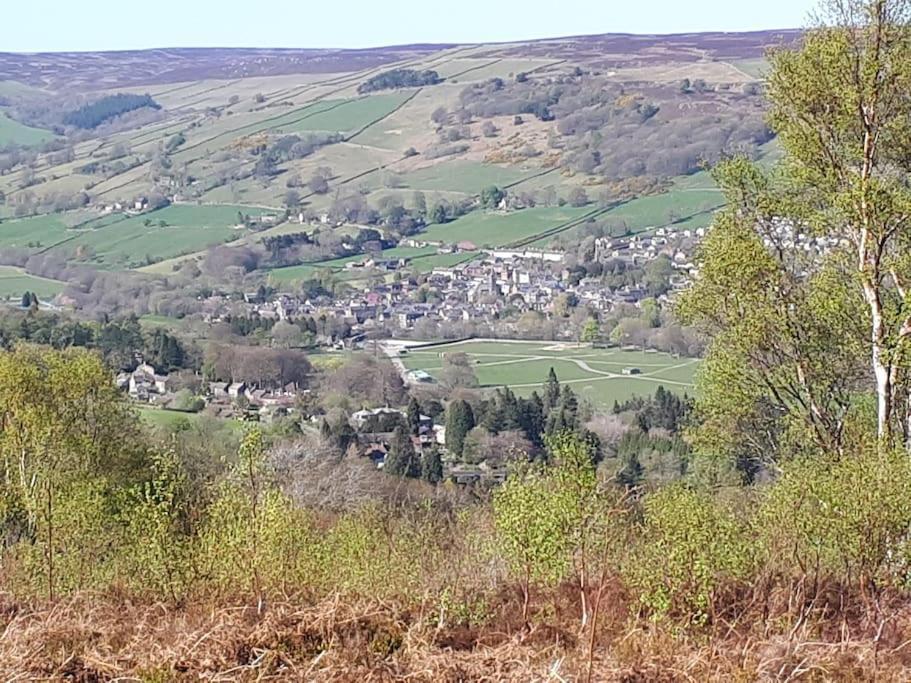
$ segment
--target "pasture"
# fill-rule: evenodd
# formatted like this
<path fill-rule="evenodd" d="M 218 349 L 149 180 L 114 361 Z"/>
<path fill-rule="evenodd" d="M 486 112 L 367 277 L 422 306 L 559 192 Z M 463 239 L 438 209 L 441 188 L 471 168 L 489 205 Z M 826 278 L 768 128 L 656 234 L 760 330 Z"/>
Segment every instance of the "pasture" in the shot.
<path fill-rule="evenodd" d="M 270 280 L 274 284 L 281 284 L 315 277 L 322 271 L 328 270 L 334 273 L 352 274 L 346 268 L 346 264 L 361 262 L 372 257 L 366 254 L 358 254 L 351 256 L 272 269 L 268 271 Z M 415 248 L 407 247 L 397 247 L 378 252 L 373 257 L 381 260 L 404 259 L 414 260 L 415 266 L 425 258 L 436 257 L 436 249 L 432 247 Z M 365 274 L 365 269 L 358 269 L 352 273 L 357 276 Z"/>
<path fill-rule="evenodd" d="M 618 348 L 595 349 L 588 345 L 541 341 L 468 341 L 428 347 L 413 347 L 400 359 L 408 369 L 423 370 L 438 379 L 442 367 L 444 354 L 465 352 L 469 357 L 481 387 L 509 386 L 519 395 L 526 396 L 542 388 L 552 366 L 560 382 L 570 385 L 577 394 L 603 410 L 611 408 L 614 402 L 651 394 L 660 386 L 679 394 L 694 394 L 694 375 L 699 363 L 699 359 L 677 358 L 667 354 L 624 350 Z M 622 373 L 627 368 L 638 368 L 642 374 L 628 376 Z"/>
<path fill-rule="evenodd" d="M 100 268 L 133 268 L 203 250 L 208 247 L 230 241 L 246 234 L 244 230 L 236 229 L 238 211 L 258 215 L 260 210 L 244 206 L 220 205 L 173 205 L 137 216 L 112 214 L 87 220 L 90 216 L 86 211 L 7 220 L 0 223 L 0 247 L 25 247 L 64 250 L 69 254 L 79 253 L 88 264 Z"/>
<path fill-rule="evenodd" d="M 49 141 L 55 137 L 53 133 L 47 130 L 27 126 L 10 118 L 0 108 L 0 147 L 12 144 L 24 146 L 36 146 Z"/>
<path fill-rule="evenodd" d="M 58 281 L 28 274 L 23 269 L 11 266 L 0 266 L 0 298 L 7 299 L 15 299 L 21 297 L 24 292 L 33 292 L 41 299 L 51 299 L 64 289 L 65 283 Z"/>
<path fill-rule="evenodd" d="M 485 188 L 491 186 L 503 187 L 517 183 L 540 169 L 531 170 L 526 173 L 515 167 L 485 164 L 470 161 L 457 160 L 439 163 L 404 174 L 401 179 L 407 188 L 428 192 L 459 192 L 472 195 L 479 194 Z"/>
<path fill-rule="evenodd" d="M 455 243 L 467 241 L 479 247 L 497 247 L 532 238 L 549 230 L 578 219 L 597 209 L 592 206 L 578 208 L 565 206 L 563 207 L 538 207 L 507 213 L 475 211 L 449 223 L 432 225 L 421 235 L 421 239 L 432 242 Z"/>

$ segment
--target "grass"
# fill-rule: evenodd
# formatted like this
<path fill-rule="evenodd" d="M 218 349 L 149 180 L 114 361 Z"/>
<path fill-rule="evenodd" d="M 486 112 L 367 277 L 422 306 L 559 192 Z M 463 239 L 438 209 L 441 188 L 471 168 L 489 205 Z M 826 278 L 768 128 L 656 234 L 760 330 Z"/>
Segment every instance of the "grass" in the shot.
<path fill-rule="evenodd" d="M 92 250 L 95 265 L 106 268 L 133 268 L 203 250 L 208 247 L 230 241 L 245 233 L 236 229 L 238 211 L 250 213 L 249 207 L 221 205 L 173 205 L 156 211 L 122 220 L 114 219 L 93 222 L 76 232 L 67 244 L 68 248 L 86 247 Z"/>
<path fill-rule="evenodd" d="M 564 206 L 566 207 L 546 207 L 527 209 L 506 214 L 492 212 L 476 211 L 449 223 L 432 225 L 420 237 L 425 240 L 449 243 L 470 242 L 479 247 L 489 246 L 494 247 L 503 246 L 521 240 L 531 238 L 563 223 L 576 219 L 596 209 L 592 206 L 579 208 Z"/>
<path fill-rule="evenodd" d="M 528 395 L 543 385 L 552 366 L 559 380 L 572 386 L 576 393 L 600 408 L 610 408 L 614 402 L 651 394 L 660 386 L 677 393 L 694 393 L 693 377 L 699 361 L 695 359 L 677 358 L 666 354 L 616 349 L 596 349 L 582 345 L 567 345 L 551 342 L 472 342 L 412 349 L 402 360 L 408 369 L 422 369 L 434 376 L 441 370 L 443 353 L 467 353 L 471 358 L 479 383 L 485 387 L 509 386 L 521 395 Z M 643 374 L 632 376 L 622 375 L 623 370 L 630 367 L 639 368 Z"/>
<path fill-rule="evenodd" d="M 479 256 L 480 252 L 475 251 L 446 254 L 434 254 L 430 256 L 416 258 L 411 261 L 409 265 L 419 273 L 426 273 L 438 268 L 448 268 L 471 260 Z"/>
<path fill-rule="evenodd" d="M 298 133 L 320 131 L 343 133 L 352 133 L 375 121 L 388 115 L 404 102 L 410 96 L 408 92 L 393 93 L 349 100 L 329 109 L 290 124 L 280 126 L 284 133 Z"/>
<path fill-rule="evenodd" d="M 66 283 L 60 281 L 27 274 L 23 269 L 11 266 L 0 266 L 0 298 L 14 298 L 19 297 L 27 291 L 35 293 L 40 299 L 51 299 L 64 289 Z"/>
<path fill-rule="evenodd" d="M 15 144 L 23 146 L 36 146 L 42 144 L 51 140 L 55 137 L 53 133 L 47 130 L 30 127 L 12 119 L 4 112 L 0 108 L 0 147 L 11 144 Z"/>
<path fill-rule="evenodd" d="M 85 220 L 86 214 L 59 214 L 3 221 L 0 225 L 0 247 L 41 247 L 45 249 L 65 249 L 69 254 L 81 249 L 86 254 L 87 264 L 102 268 L 133 268 L 203 250 L 210 246 L 230 241 L 246 233 L 235 229 L 238 211 L 254 213 L 249 207 L 226 205 L 174 205 L 133 217 L 116 214 Z"/>
<path fill-rule="evenodd" d="M 323 270 L 329 270 L 335 273 L 346 272 L 346 264 L 354 262 L 361 262 L 370 257 L 366 254 L 358 254 L 352 256 L 273 269 L 268 271 L 271 282 L 278 284 L 311 278 Z M 417 248 L 405 247 L 397 247 L 385 250 L 376 255 L 376 258 L 383 260 L 400 259 L 421 259 L 417 257 L 428 257 L 436 254 L 436 248 L 432 247 Z M 362 269 L 358 274 L 363 273 Z"/>
<path fill-rule="evenodd" d="M 428 192 L 460 192 L 473 195 L 481 192 L 484 188 L 495 185 L 501 187 L 515 183 L 527 177 L 531 173 L 525 173 L 513 167 L 491 165 L 466 161 L 451 161 L 437 164 L 403 175 L 402 180 L 408 188 Z"/>

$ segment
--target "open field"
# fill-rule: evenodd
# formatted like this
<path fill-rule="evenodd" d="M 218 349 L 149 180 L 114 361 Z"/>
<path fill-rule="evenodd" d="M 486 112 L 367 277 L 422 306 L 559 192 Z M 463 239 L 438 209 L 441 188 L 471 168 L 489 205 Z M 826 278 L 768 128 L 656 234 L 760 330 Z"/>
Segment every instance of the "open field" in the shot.
<path fill-rule="evenodd" d="M 407 368 L 424 370 L 434 376 L 441 370 L 444 353 L 466 353 L 471 357 L 479 383 L 484 387 L 509 386 L 521 395 L 527 395 L 543 385 L 552 366 L 561 382 L 570 384 L 577 393 L 601 408 L 610 408 L 614 402 L 654 393 L 659 385 L 679 394 L 694 392 L 694 373 L 699 363 L 698 359 L 676 358 L 667 354 L 611 349 L 594 349 L 587 345 L 545 342 L 491 341 L 469 341 L 409 350 L 402 360 Z M 632 367 L 639 368 L 642 374 L 632 376 L 623 375 L 623 369 Z"/>
<path fill-rule="evenodd" d="M 450 243 L 468 241 L 479 247 L 488 246 L 494 247 L 506 245 L 521 240 L 528 239 L 594 211 L 597 207 L 586 207 L 578 208 L 566 207 L 547 207 L 526 209 L 506 214 L 494 212 L 476 211 L 449 223 L 431 225 L 421 236 L 423 240 Z"/>
<path fill-rule="evenodd" d="M 235 229 L 238 211 L 251 214 L 251 207 L 222 205 L 218 206 L 174 205 L 131 218 L 117 213 L 84 222 L 74 228 L 60 215 L 6 221 L 0 224 L 0 247 L 36 245 L 46 248 L 65 249 L 72 254 L 81 249 L 89 263 L 101 268 L 130 268 L 202 250 L 209 246 L 232 240 L 244 233 Z"/>
<path fill-rule="evenodd" d="M 428 192 L 461 192 L 467 194 L 479 194 L 484 188 L 495 185 L 502 187 L 516 183 L 536 172 L 540 172 L 540 168 L 524 172 L 520 169 L 509 166 L 485 164 L 474 162 L 457 160 L 433 165 L 403 175 L 402 180 L 406 188 Z"/>
<path fill-rule="evenodd" d="M 51 140 L 55 137 L 53 133 L 47 130 L 27 126 L 10 118 L 0 108 L 0 147 L 11 144 L 15 144 L 23 146 L 35 146 Z"/>
<path fill-rule="evenodd" d="M 274 283 L 285 283 L 313 277 L 324 269 L 335 273 L 346 272 L 345 264 L 360 262 L 370 258 L 366 253 L 352 256 L 273 269 L 269 271 L 270 280 Z M 375 258 L 383 260 L 402 259 L 415 259 L 436 255 L 436 248 L 432 247 L 417 248 L 405 247 L 398 247 L 385 250 L 376 254 Z M 355 275 L 359 275 L 364 273 L 363 269 L 359 269 Z"/>
<path fill-rule="evenodd" d="M 27 274 L 23 269 L 11 266 L 0 266 L 0 298 L 17 298 L 27 291 L 35 293 L 40 299 L 50 299 L 64 289 L 65 283 L 59 281 Z"/>

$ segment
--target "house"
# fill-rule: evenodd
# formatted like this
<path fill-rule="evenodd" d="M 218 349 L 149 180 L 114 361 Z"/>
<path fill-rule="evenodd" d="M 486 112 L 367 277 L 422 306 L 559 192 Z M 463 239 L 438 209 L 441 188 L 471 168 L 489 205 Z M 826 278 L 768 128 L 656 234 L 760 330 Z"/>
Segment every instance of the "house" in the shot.
<path fill-rule="evenodd" d="M 247 388 L 246 383 L 242 382 L 231 383 L 227 388 L 227 394 L 230 399 L 236 399 L 240 396 L 243 395 Z"/>
<path fill-rule="evenodd" d="M 126 384 L 129 395 L 134 399 L 146 402 L 154 402 L 160 397 L 167 393 L 167 376 L 157 374 L 152 366 L 142 362 L 129 376 Z"/>
<path fill-rule="evenodd" d="M 406 420 L 406 416 L 403 411 L 391 408 L 385 407 L 384 408 L 368 409 L 361 410 L 352 414 L 351 419 L 356 429 L 360 432 L 392 432 L 398 424 L 402 424 Z"/>

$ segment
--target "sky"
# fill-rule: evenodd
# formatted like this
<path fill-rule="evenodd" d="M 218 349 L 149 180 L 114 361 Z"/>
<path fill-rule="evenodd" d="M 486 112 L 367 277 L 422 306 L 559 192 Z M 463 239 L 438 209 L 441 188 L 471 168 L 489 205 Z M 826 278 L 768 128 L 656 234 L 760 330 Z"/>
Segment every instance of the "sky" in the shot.
<path fill-rule="evenodd" d="M 598 33 L 671 33 L 705 31 L 734 31 L 803 27 L 816 0 L 767 0 L 747 3 L 735 0 L 457 0 L 447 3 L 431 0 L 161 0 L 141 4 L 127 0 L 4 0 L 0 51 L 91 51 L 164 47 L 241 47 L 356 48 L 414 43 L 461 43 L 492 42 Z"/>

